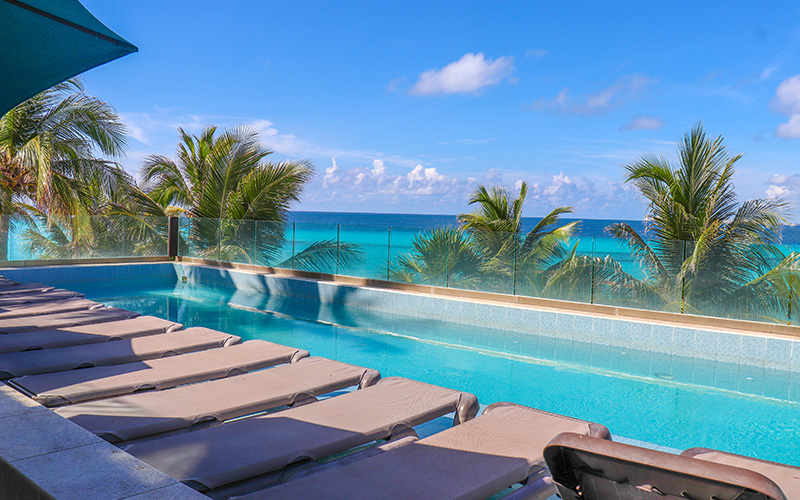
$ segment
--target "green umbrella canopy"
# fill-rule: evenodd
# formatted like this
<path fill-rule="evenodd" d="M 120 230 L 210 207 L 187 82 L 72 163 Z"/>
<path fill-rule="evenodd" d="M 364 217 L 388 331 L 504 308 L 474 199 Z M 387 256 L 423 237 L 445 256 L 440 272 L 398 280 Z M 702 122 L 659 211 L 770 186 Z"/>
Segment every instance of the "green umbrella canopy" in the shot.
<path fill-rule="evenodd" d="M 58 83 L 87 70 L 136 51 L 136 47 L 109 29 L 84 8 L 78 0 L 0 0 L 0 117 L 21 102 Z"/>

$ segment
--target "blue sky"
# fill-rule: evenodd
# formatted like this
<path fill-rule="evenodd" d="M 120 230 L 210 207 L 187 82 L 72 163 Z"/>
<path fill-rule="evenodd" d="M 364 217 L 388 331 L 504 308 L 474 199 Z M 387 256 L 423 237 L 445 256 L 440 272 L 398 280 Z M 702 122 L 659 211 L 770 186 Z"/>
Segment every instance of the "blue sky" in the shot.
<path fill-rule="evenodd" d="M 85 73 L 88 90 L 117 107 L 133 135 L 125 167 L 136 173 L 143 158 L 152 153 L 173 155 L 179 126 L 197 134 L 205 125 L 257 127 L 275 160 L 303 158 L 312 160 L 318 172 L 297 209 L 308 210 L 454 214 L 466 210 L 467 196 L 479 181 L 515 188 L 523 179 L 531 185 L 525 215 L 541 215 L 560 205 L 572 205 L 580 218 L 641 218 L 645 207 L 624 182 L 623 165 L 650 151 L 674 157 L 675 142 L 699 120 L 711 134 L 724 136 L 732 153 L 744 153 L 735 180 L 740 199 L 780 195 L 800 203 L 800 7 L 796 2 L 502 2 L 403 2 L 203 1 L 141 0 L 136 2 L 83 0 L 84 5 L 108 26 L 138 46 L 140 52 Z"/>

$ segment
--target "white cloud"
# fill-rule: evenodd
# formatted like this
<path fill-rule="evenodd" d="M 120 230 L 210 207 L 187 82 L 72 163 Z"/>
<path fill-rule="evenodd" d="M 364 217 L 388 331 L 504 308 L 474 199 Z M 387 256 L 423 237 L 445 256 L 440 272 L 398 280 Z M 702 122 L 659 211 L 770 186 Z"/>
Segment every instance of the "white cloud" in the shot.
<path fill-rule="evenodd" d="M 512 181 L 506 182 L 504 174 L 495 169 L 489 168 L 482 175 L 461 177 L 442 174 L 434 167 L 420 165 L 398 172 L 390 172 L 381 159 L 372 160 L 372 168 L 363 165 L 344 169 L 334 158 L 321 181 L 309 187 L 305 201 L 315 207 L 335 209 L 348 206 L 363 207 L 367 206 L 376 211 L 381 207 L 402 206 L 406 210 L 435 210 L 437 206 L 440 213 L 470 210 L 466 203 L 478 183 L 503 187 L 513 195 L 518 193 L 522 183 L 527 180 L 529 187 L 526 215 L 542 216 L 558 206 L 572 206 L 579 213 L 600 217 L 624 212 L 635 218 L 641 211 L 637 198 L 629 187 L 604 178 L 592 180 L 585 177 L 575 178 L 563 172 L 548 176 L 515 176 Z"/>
<path fill-rule="evenodd" d="M 637 117 L 633 117 L 629 123 L 619 129 L 622 131 L 651 130 L 659 130 L 666 124 L 663 120 L 659 118 L 651 116 L 639 116 Z"/>
<path fill-rule="evenodd" d="M 800 138 L 800 75 L 796 75 L 787 79 L 780 83 L 776 90 L 776 94 L 771 103 L 771 107 L 775 112 L 789 116 L 788 122 L 778 126 L 774 132 L 776 137 L 787 139 L 796 139 Z"/>
<path fill-rule="evenodd" d="M 656 82 L 646 75 L 634 74 L 622 78 L 610 86 L 590 94 L 576 98 L 571 95 L 569 88 L 562 89 L 554 99 L 541 98 L 532 104 L 531 108 L 538 111 L 548 111 L 587 115 L 597 115 L 604 114 L 621 106 L 631 100 L 639 98 L 644 94 L 648 87 Z"/>
<path fill-rule="evenodd" d="M 800 174 L 794 174 L 790 175 L 784 174 L 773 174 L 767 182 L 768 187 L 765 193 L 768 198 L 781 197 L 787 199 L 795 203 L 800 202 Z"/>
<path fill-rule="evenodd" d="M 796 139 L 800 138 L 800 114 L 794 114 L 789 117 L 789 121 L 778 126 L 775 131 L 775 136 L 784 139 Z"/>
<path fill-rule="evenodd" d="M 501 83 L 505 79 L 509 77 L 514 70 L 513 57 L 505 56 L 493 60 L 485 57 L 483 53 L 467 53 L 458 60 L 440 69 L 430 69 L 421 73 L 417 81 L 411 89 L 411 94 L 422 95 L 451 94 L 476 94 L 480 89 Z"/>
<path fill-rule="evenodd" d="M 800 74 L 787 79 L 780 83 L 776 90 L 775 96 L 771 104 L 774 111 L 783 114 L 796 114 L 800 113 Z"/>

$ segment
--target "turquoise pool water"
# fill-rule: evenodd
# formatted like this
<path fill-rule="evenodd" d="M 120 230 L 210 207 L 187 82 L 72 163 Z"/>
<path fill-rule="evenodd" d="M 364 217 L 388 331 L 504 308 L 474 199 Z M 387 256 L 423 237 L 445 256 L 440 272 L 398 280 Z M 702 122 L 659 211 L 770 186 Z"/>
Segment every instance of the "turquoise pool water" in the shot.
<path fill-rule="evenodd" d="M 506 400 L 605 424 L 616 435 L 680 449 L 696 446 L 710 447 L 800 466 L 800 403 L 726 390 L 725 370 L 737 376 L 744 367 L 717 365 L 710 367 L 712 377 L 700 385 L 687 373 L 703 373 L 689 360 L 688 368 L 675 358 L 659 369 L 659 361 L 646 353 L 621 352 L 613 348 L 596 346 L 588 353 L 581 352 L 585 346 L 508 331 L 484 329 L 348 308 L 190 284 L 156 288 L 132 284 L 123 292 L 116 286 L 76 284 L 69 285 L 104 303 L 175 320 L 187 326 L 205 326 L 240 335 L 246 340 L 258 338 L 307 349 L 313 354 L 377 369 L 385 376 L 403 376 L 475 393 L 483 404 Z M 800 384 L 797 374 L 752 369 L 746 378 L 769 394 L 769 385 L 781 385 L 778 394 L 786 394 L 784 384 Z M 646 359 L 652 366 L 649 377 L 615 372 L 614 365 L 629 367 Z M 601 370 L 580 364 L 581 356 L 609 356 L 609 370 Z M 554 351 L 570 349 L 570 362 L 552 361 Z"/>

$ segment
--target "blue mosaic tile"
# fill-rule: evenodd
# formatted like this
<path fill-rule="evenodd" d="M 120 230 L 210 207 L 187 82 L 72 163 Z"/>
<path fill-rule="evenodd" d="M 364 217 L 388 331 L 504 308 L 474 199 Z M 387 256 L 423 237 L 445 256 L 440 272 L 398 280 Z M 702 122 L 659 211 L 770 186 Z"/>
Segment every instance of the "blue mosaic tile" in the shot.
<path fill-rule="evenodd" d="M 672 353 L 690 357 L 694 354 L 695 335 L 696 331 L 693 329 L 688 328 L 676 327 L 673 333 L 673 348 Z"/>
<path fill-rule="evenodd" d="M 630 356 L 627 348 L 611 346 L 609 350 L 608 369 L 620 373 L 629 373 L 630 365 Z"/>
<path fill-rule="evenodd" d="M 695 358 L 701 358 L 707 360 L 711 360 L 715 361 L 717 359 L 718 333 L 716 332 L 705 330 L 695 330 L 694 355 Z"/>
<path fill-rule="evenodd" d="M 524 324 L 525 318 L 525 312 L 523 309 L 516 307 L 509 307 L 507 311 L 506 321 L 507 326 L 506 327 L 510 330 L 523 331 L 526 329 L 526 325 Z"/>
<path fill-rule="evenodd" d="M 551 360 L 551 361 L 555 359 L 555 344 L 556 338 L 549 336 L 540 336 L 539 341 L 539 348 L 537 358 L 545 360 Z"/>
<path fill-rule="evenodd" d="M 716 367 L 716 361 L 695 358 L 692 368 L 692 384 L 709 387 L 714 387 Z"/>
<path fill-rule="evenodd" d="M 449 321 L 461 321 L 461 306 L 462 302 L 455 300 L 447 300 L 444 307 L 446 319 Z"/>
<path fill-rule="evenodd" d="M 742 363 L 755 366 L 764 366 L 764 362 L 766 349 L 766 338 L 748 335 L 742 335 L 742 343 L 740 361 Z"/>
<path fill-rule="evenodd" d="M 692 383 L 692 377 L 693 367 L 695 360 L 691 357 L 672 354 L 671 361 L 670 370 L 673 377 L 673 381 L 681 383 Z"/>
<path fill-rule="evenodd" d="M 519 354 L 525 356 L 534 358 L 538 356 L 539 342 L 540 339 L 538 335 L 534 334 L 523 333 L 519 338 Z"/>
<path fill-rule="evenodd" d="M 540 327 L 541 315 L 540 311 L 532 309 L 524 309 L 523 312 L 523 327 L 521 331 L 539 335 L 540 331 Z"/>
<path fill-rule="evenodd" d="M 612 322 L 612 328 L 610 344 L 613 346 L 620 347 L 625 349 L 629 348 L 631 340 L 631 329 L 632 327 L 630 322 L 617 320 Z"/>
<path fill-rule="evenodd" d="M 792 341 L 784 339 L 778 339 L 770 338 L 766 340 L 765 361 L 765 367 L 773 369 L 783 370 L 787 370 L 791 368 L 792 356 Z"/>
<path fill-rule="evenodd" d="M 763 396 L 764 378 L 764 368 L 762 367 L 753 366 L 742 364 L 739 370 L 739 392 L 760 396 Z"/>
<path fill-rule="evenodd" d="M 672 355 L 667 353 L 651 353 L 650 360 L 650 377 L 656 380 L 665 380 L 670 381 L 674 379 L 674 375 L 672 373 Z"/>
<path fill-rule="evenodd" d="M 631 322 L 631 339 L 630 346 L 634 349 L 649 350 L 650 346 L 653 326 L 652 324 L 637 322 Z"/>
<path fill-rule="evenodd" d="M 606 344 L 602 344 L 592 343 L 591 357 L 590 362 L 591 366 L 602 369 L 607 369 L 608 367 L 610 352 L 610 346 Z"/>
<path fill-rule="evenodd" d="M 552 337 L 557 335 L 557 320 L 558 314 L 553 312 L 547 311 L 541 311 L 539 315 L 539 330 L 540 334 L 547 336 Z"/>
<path fill-rule="evenodd" d="M 792 344 L 792 360 L 791 362 L 793 371 L 800 369 L 800 342 L 795 340 Z"/>
<path fill-rule="evenodd" d="M 585 366 L 591 366 L 591 355 L 593 344 L 586 342 L 576 341 L 573 341 L 572 356 L 572 361 L 573 363 Z"/>
<path fill-rule="evenodd" d="M 574 343 L 572 339 L 555 338 L 554 347 L 554 359 L 557 361 L 567 363 L 571 363 L 573 359 Z"/>
<path fill-rule="evenodd" d="M 508 308 L 501 306 L 494 305 L 496 306 L 490 306 L 490 309 L 488 319 L 490 322 L 492 327 L 500 329 L 506 327 L 507 323 L 507 312 Z"/>
<path fill-rule="evenodd" d="M 789 392 L 789 401 L 796 402 L 800 402 L 800 372 L 795 371 L 790 373 Z"/>
<path fill-rule="evenodd" d="M 476 317 L 476 312 L 475 303 L 467 301 L 462 301 L 460 313 L 461 321 L 468 324 L 475 324 L 477 320 Z"/>
<path fill-rule="evenodd" d="M 594 318 L 592 342 L 595 344 L 604 345 L 610 345 L 613 331 L 613 321 L 606 318 Z"/>
<path fill-rule="evenodd" d="M 650 375 L 650 359 L 651 353 L 646 350 L 633 349 L 627 352 L 630 359 L 628 373 L 636 376 L 647 377 Z"/>
<path fill-rule="evenodd" d="M 738 364 L 741 356 L 741 346 L 742 336 L 738 334 L 734 334 L 722 332 L 718 333 L 717 354 L 716 353 L 717 360 Z"/>
<path fill-rule="evenodd" d="M 590 316 L 576 315 L 575 319 L 573 339 L 577 341 L 586 342 L 591 342 L 593 331 L 593 318 Z"/>
<path fill-rule="evenodd" d="M 788 371 L 765 368 L 764 373 L 763 393 L 765 397 L 768 397 L 783 400 L 789 400 L 789 395 L 791 374 Z"/>
<path fill-rule="evenodd" d="M 556 318 L 556 331 L 559 338 L 572 340 L 574 336 L 575 324 L 575 314 L 559 313 Z"/>
<path fill-rule="evenodd" d="M 714 386 L 722 389 L 734 391 L 738 391 L 739 367 L 739 363 L 731 363 L 718 361 L 716 365 Z"/>

